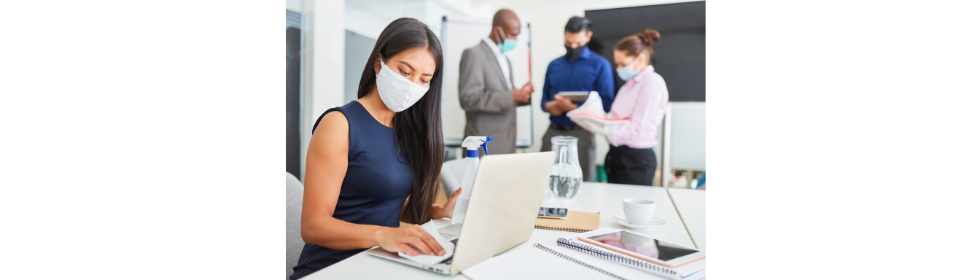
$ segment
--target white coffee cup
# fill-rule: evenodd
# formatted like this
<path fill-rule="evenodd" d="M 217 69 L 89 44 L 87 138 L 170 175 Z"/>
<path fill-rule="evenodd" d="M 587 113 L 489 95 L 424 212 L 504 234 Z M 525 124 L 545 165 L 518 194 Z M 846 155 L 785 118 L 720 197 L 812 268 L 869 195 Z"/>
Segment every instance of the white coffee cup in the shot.
<path fill-rule="evenodd" d="M 630 199 L 623 199 L 623 207 L 626 218 L 629 223 L 635 225 L 647 225 L 655 214 L 656 206 L 655 202 L 651 200 L 630 198 Z"/>

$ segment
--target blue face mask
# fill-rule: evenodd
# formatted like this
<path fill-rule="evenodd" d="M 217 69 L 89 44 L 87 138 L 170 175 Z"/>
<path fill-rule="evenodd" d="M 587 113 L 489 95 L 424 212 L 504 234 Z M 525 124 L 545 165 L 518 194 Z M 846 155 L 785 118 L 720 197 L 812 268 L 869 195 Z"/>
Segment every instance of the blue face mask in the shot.
<path fill-rule="evenodd" d="M 632 68 L 633 64 L 634 64 L 638 61 L 638 57 L 634 62 L 629 65 L 622 67 L 617 68 L 616 70 L 617 74 L 623 81 L 627 81 L 638 75 L 639 71 L 634 71 Z"/>
<path fill-rule="evenodd" d="M 507 38 L 503 38 L 503 43 L 499 43 L 496 45 L 500 48 L 501 52 L 508 52 L 514 49 L 517 45 L 517 41 L 512 39 Z M 500 32 L 499 34 L 503 34 L 503 30 L 500 26 L 496 26 Z M 498 40 L 500 36 L 498 34 Z"/>

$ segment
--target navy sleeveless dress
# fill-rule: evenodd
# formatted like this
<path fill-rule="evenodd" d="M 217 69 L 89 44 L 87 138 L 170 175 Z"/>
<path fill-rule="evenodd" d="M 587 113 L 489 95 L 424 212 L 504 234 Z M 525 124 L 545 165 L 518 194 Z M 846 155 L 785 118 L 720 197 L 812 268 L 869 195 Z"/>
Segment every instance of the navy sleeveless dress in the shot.
<path fill-rule="evenodd" d="M 358 101 L 352 101 L 346 105 L 328 110 L 319 117 L 314 126 L 314 131 L 322 118 L 328 113 L 336 110 L 342 112 L 349 122 L 349 137 L 348 168 L 343 182 L 333 217 L 351 223 L 395 227 L 399 227 L 399 215 L 404 202 L 411 191 L 413 176 L 406 159 L 397 153 L 395 129 L 380 124 Z M 298 279 L 361 252 L 366 249 L 344 250 L 333 249 L 311 244 L 305 244 L 291 279 Z"/>

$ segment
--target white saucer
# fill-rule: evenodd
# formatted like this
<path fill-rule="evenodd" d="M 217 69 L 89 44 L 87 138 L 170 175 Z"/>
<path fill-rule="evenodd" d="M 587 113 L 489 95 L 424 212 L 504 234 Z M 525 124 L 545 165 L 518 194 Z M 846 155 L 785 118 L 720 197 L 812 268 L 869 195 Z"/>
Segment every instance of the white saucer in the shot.
<path fill-rule="evenodd" d="M 629 224 L 626 218 L 622 215 L 616 215 L 611 219 L 621 225 L 626 227 L 640 229 L 644 229 L 656 227 L 666 224 L 666 221 L 658 217 L 654 216 L 648 224 L 644 225 L 637 225 Z"/>

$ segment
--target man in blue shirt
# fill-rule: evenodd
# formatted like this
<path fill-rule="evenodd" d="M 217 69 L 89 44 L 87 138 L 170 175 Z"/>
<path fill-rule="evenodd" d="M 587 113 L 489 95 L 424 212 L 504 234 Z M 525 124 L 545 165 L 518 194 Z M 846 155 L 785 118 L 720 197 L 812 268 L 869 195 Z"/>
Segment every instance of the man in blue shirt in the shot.
<path fill-rule="evenodd" d="M 548 65 L 544 83 L 541 106 L 544 111 L 549 113 L 551 122 L 542 140 L 542 151 L 552 151 L 551 137 L 556 136 L 572 136 L 578 138 L 578 159 L 583 171 L 583 181 L 594 181 L 596 165 L 595 144 L 595 138 L 592 133 L 578 126 L 566 116 L 566 112 L 570 111 L 578 107 L 582 102 L 573 102 L 568 99 L 556 94 L 565 91 L 597 91 L 601 98 L 604 111 L 609 111 L 614 98 L 614 89 L 613 74 L 609 62 L 599 54 L 593 52 L 585 45 L 590 41 L 592 34 L 592 23 L 588 19 L 576 16 L 571 18 L 565 26 L 565 43 L 566 55 L 557 58 Z"/>

